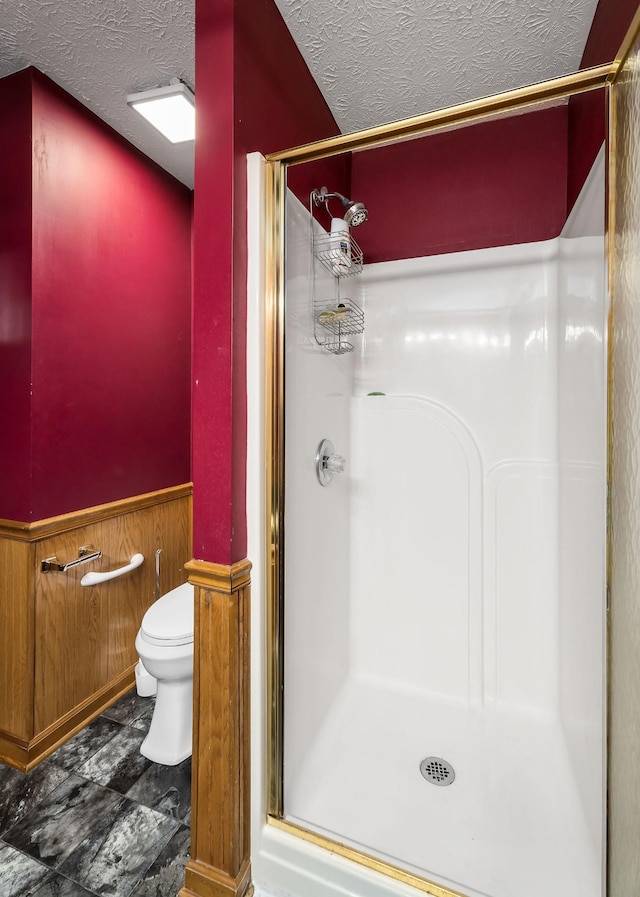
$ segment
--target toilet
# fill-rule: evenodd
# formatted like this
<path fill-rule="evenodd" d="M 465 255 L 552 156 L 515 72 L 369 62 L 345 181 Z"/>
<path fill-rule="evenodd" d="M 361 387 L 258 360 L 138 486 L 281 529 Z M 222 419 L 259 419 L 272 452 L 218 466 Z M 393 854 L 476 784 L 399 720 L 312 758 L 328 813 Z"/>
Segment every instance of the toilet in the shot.
<path fill-rule="evenodd" d="M 136 672 L 139 693 L 148 695 L 156 692 L 156 703 L 149 731 L 140 748 L 140 753 L 155 763 L 172 766 L 180 763 L 192 754 L 192 699 L 193 687 L 194 587 L 189 583 L 184 583 L 162 596 L 146 611 L 135 641 L 135 647 L 140 659 Z"/>

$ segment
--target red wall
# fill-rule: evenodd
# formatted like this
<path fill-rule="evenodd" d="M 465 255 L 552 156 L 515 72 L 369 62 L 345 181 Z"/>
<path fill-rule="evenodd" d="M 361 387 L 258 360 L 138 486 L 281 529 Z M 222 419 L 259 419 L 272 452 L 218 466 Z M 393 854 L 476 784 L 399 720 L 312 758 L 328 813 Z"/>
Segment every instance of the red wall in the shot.
<path fill-rule="evenodd" d="M 567 209 L 569 213 L 577 199 L 601 147 L 605 139 L 606 127 L 606 93 L 604 88 L 573 96 L 568 103 L 568 168 L 567 191 Z"/>
<path fill-rule="evenodd" d="M 599 0 L 581 62 L 580 69 L 608 63 L 613 61 L 622 43 L 638 7 L 638 0 Z"/>
<path fill-rule="evenodd" d="M 30 80 L 24 72 L 0 80 L 0 145 L 2 149 L 2 166 L 0 170 L 0 377 L 3 421 L 0 427 L 0 516 L 9 519 L 26 519 L 23 512 L 29 507 L 31 471 L 31 426 L 30 403 L 31 375 L 31 268 L 30 257 L 31 225 Z"/>
<path fill-rule="evenodd" d="M 246 215 L 246 152 L 259 151 L 266 153 L 338 133 L 337 126 L 272 0 L 219 0 L 215 3 L 196 0 L 196 77 L 198 97 L 194 219 L 194 372 L 193 409 L 194 557 L 228 565 L 246 556 Z M 329 165 L 327 172 L 345 172 L 345 161 Z"/>
<path fill-rule="evenodd" d="M 597 154 L 605 139 L 606 123 L 606 93 L 602 90 L 573 96 L 569 103 L 569 158 L 567 191 L 568 211 L 573 207 Z M 609 63 L 615 58 L 638 7 L 638 0 L 599 0 L 580 65 L 581 69 Z"/>
<path fill-rule="evenodd" d="M 39 519 L 186 482 L 190 480 L 190 266 L 191 194 L 40 74 L 31 70 L 20 75 L 30 83 L 33 154 L 28 153 L 29 183 L 33 180 L 32 235 L 20 251 L 31 255 L 31 487 L 30 493 L 17 485 L 2 495 L 2 515 L 24 520 Z"/>
<path fill-rule="evenodd" d="M 543 240 L 557 236 L 565 221 L 567 147 L 566 142 L 566 106 L 478 124 L 354 155 L 352 161 L 352 195 L 366 203 L 370 217 L 354 234 L 368 261 L 376 262 Z"/>

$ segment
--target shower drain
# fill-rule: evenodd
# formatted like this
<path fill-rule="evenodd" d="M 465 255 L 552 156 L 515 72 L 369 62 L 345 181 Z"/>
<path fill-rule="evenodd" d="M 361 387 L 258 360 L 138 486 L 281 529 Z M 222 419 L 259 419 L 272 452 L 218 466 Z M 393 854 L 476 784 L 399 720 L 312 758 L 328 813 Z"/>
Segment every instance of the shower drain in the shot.
<path fill-rule="evenodd" d="M 420 764 L 420 772 L 425 779 L 433 784 L 441 786 L 449 785 L 455 780 L 455 772 L 452 766 L 448 762 L 441 758 L 432 756 L 424 759 Z"/>

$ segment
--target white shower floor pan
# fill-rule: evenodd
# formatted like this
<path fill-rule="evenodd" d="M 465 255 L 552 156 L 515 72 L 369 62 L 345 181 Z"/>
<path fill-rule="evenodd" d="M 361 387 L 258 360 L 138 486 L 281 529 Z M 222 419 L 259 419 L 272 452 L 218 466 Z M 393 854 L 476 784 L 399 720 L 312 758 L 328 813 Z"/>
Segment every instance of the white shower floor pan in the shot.
<path fill-rule="evenodd" d="M 295 781 L 288 781 L 285 753 L 285 818 L 469 897 L 603 897 L 603 833 L 599 820 L 589 828 L 559 723 L 534 714 L 470 708 L 462 704 L 445 703 L 424 693 L 354 676 L 344 685 Z M 436 786 L 424 780 L 418 767 L 425 756 L 444 757 L 455 769 L 455 781 L 447 786 Z M 595 801 L 600 805 L 603 779 L 599 769 L 594 777 Z"/>

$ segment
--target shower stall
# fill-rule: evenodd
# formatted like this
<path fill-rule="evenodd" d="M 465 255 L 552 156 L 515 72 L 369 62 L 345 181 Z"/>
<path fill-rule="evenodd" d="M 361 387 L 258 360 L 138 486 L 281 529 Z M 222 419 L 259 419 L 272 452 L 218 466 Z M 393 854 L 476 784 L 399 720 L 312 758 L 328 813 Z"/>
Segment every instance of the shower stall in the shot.
<path fill-rule="evenodd" d="M 358 199 L 359 222 L 343 261 L 330 218 L 355 204 L 332 189 L 286 190 L 284 300 L 281 323 L 283 438 L 281 464 L 279 603 L 271 628 L 281 681 L 272 685 L 277 707 L 272 734 L 271 817 L 282 829 L 433 895 L 479 897 L 601 897 L 605 894 L 607 314 L 605 247 L 605 155 L 602 149 L 568 218 L 565 212 L 552 237 L 530 240 L 489 233 L 474 249 L 454 236 L 434 237 L 430 195 L 415 195 L 424 212 L 408 216 L 407 233 L 388 235 L 392 247 L 385 258 L 382 220 L 401 228 L 401 197 L 379 187 L 370 203 L 364 167 L 354 153 L 348 193 Z M 468 146 L 475 138 L 470 125 L 453 133 Z M 397 165 L 398 184 L 413 168 Z M 525 115 L 511 118 L 513 128 L 524 128 Z M 566 189 L 566 169 L 556 179 Z M 377 213 L 376 236 L 368 237 Z M 557 123 L 565 112 L 551 109 Z"/>

